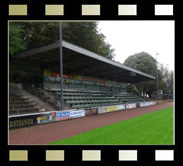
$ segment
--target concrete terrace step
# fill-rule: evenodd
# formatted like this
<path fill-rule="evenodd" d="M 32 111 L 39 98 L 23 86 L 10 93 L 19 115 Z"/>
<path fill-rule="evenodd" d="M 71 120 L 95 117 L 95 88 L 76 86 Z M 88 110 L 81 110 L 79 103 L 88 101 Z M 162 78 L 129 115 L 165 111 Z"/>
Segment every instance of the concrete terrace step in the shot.
<path fill-rule="evenodd" d="M 9 102 L 31 102 L 35 100 L 32 98 L 9 98 Z"/>
<path fill-rule="evenodd" d="M 28 104 L 24 105 L 9 105 L 9 109 L 13 110 L 17 109 L 30 108 L 35 108 L 37 106 L 35 104 L 31 104 L 27 105 Z"/>
<path fill-rule="evenodd" d="M 39 108 L 35 107 L 37 108 L 26 108 L 11 110 L 10 108 L 9 111 L 10 113 L 14 112 L 15 113 L 26 113 L 24 112 L 28 113 L 27 112 L 35 111 L 40 112 L 44 112 L 45 110 L 45 108 Z"/>
<path fill-rule="evenodd" d="M 30 113 L 38 112 L 42 112 L 52 110 L 56 110 L 49 105 L 38 98 L 34 95 L 22 89 L 20 94 L 12 95 L 9 96 L 9 113 L 10 115 Z"/>
<path fill-rule="evenodd" d="M 52 109 L 53 110 L 58 110 L 59 107 L 60 109 L 59 103 L 58 105 L 58 100 L 60 103 L 60 101 L 59 97 L 54 94 L 54 93 L 47 90 L 44 90 L 40 88 L 36 88 L 32 87 L 33 88 L 27 88 L 27 92 L 28 90 L 31 94 L 32 95 L 36 97 L 37 99 L 35 100 L 39 100 L 39 104 L 41 102 L 46 104 L 50 106 Z"/>
<path fill-rule="evenodd" d="M 31 104 L 37 104 L 35 100 L 31 101 L 19 101 L 15 102 L 9 101 L 9 105 L 18 105 Z"/>

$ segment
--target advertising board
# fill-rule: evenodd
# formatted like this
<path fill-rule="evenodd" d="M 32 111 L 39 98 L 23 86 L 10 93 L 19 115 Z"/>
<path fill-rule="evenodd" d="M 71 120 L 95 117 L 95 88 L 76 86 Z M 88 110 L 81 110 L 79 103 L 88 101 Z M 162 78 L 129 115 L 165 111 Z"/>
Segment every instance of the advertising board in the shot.
<path fill-rule="evenodd" d="M 126 109 L 136 108 L 136 103 L 130 103 L 132 104 L 128 104 L 126 105 Z"/>
<path fill-rule="evenodd" d="M 76 118 L 85 117 L 85 110 L 77 110 L 73 111 L 70 111 L 70 118 Z"/>
<path fill-rule="evenodd" d="M 21 116 L 13 117 L 9 118 L 9 128 L 11 129 L 16 128 L 25 127 L 33 125 L 37 124 L 36 123 L 36 121 L 37 115 L 32 115 L 30 116 Z"/>
<path fill-rule="evenodd" d="M 100 107 L 98 109 L 98 114 L 106 113 L 109 112 L 121 110 L 125 109 L 125 105 L 116 105 L 114 106 Z"/>
<path fill-rule="evenodd" d="M 118 107 L 116 106 L 107 106 L 109 107 L 104 107 L 104 113 L 115 111 L 119 110 L 118 109 Z"/>
<path fill-rule="evenodd" d="M 152 101 L 148 102 L 144 102 L 140 103 L 140 107 L 142 107 L 154 105 L 156 104 L 156 101 Z"/>
<path fill-rule="evenodd" d="M 9 116 L 9 129 L 19 128 L 21 127 L 25 127 L 38 124 L 50 123 L 51 122 L 62 120 L 73 118 L 76 118 L 85 117 L 85 110 L 77 110 L 71 109 L 73 110 L 61 111 L 55 111 L 40 113 L 36 113 L 20 115 L 15 115 Z"/>
<path fill-rule="evenodd" d="M 43 114 L 39 115 L 36 119 L 37 124 L 49 123 L 55 121 L 56 121 L 56 113 L 54 112 L 55 113 L 51 113 Z"/>
<path fill-rule="evenodd" d="M 63 112 L 56 112 L 56 121 L 68 119 L 70 119 L 70 111 L 63 111 L 65 112 L 61 111 Z"/>
<path fill-rule="evenodd" d="M 100 114 L 104 113 L 104 107 L 98 107 L 98 114 Z"/>
<path fill-rule="evenodd" d="M 104 85 L 108 86 L 115 85 L 121 85 L 125 87 L 127 86 L 127 84 L 114 81 L 104 80 L 96 78 L 94 78 L 83 76 L 69 74 L 63 73 L 63 78 L 68 79 L 78 80 L 87 81 L 91 82 L 100 83 L 100 85 Z M 47 82 L 59 82 L 60 80 L 60 73 L 58 72 L 53 71 L 49 70 L 44 70 L 44 81 Z"/>
<path fill-rule="evenodd" d="M 126 108 L 125 105 L 118 105 L 118 110 L 122 110 Z"/>

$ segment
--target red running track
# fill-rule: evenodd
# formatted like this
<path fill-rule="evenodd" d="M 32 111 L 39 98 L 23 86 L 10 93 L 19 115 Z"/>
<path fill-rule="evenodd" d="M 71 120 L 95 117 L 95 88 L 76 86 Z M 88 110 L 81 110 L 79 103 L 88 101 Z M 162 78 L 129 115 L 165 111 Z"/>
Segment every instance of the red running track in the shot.
<path fill-rule="evenodd" d="M 94 129 L 121 121 L 126 120 L 131 118 L 149 113 L 155 111 L 168 107 L 173 106 L 173 102 L 168 103 L 160 104 L 157 105 L 125 110 L 103 114 L 98 115 L 90 116 L 83 118 L 62 121 L 46 124 L 17 129 L 11 130 L 9 132 L 9 145 L 34 145 L 47 144 L 54 141 L 63 139 L 69 137 Z"/>

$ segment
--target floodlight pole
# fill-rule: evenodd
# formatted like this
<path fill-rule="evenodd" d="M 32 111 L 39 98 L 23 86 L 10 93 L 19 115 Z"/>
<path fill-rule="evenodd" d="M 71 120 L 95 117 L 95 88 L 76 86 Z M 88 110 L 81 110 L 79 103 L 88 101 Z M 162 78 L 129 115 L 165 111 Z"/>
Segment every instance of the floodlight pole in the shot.
<path fill-rule="evenodd" d="M 59 30 L 60 44 L 60 90 L 61 88 L 60 93 L 61 106 L 61 110 L 64 110 L 63 93 L 63 60 L 62 45 L 62 24 L 63 23 L 59 22 Z"/>

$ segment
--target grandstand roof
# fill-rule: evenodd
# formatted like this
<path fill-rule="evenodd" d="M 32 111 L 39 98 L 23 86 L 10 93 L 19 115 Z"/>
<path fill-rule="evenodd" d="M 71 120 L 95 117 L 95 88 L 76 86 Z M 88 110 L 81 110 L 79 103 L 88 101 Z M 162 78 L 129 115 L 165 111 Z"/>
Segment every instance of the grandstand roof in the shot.
<path fill-rule="evenodd" d="M 62 40 L 63 52 L 63 69 L 64 73 L 78 75 L 91 77 L 103 79 L 116 81 L 130 83 L 134 83 L 146 81 L 155 79 L 155 77 L 142 72 L 131 68 L 112 60 L 110 60 L 90 51 L 70 43 Z M 59 41 L 46 45 L 34 48 L 20 53 L 16 55 L 16 60 L 18 63 L 22 63 L 26 65 L 37 66 L 44 68 L 42 69 L 47 69 L 55 71 L 59 71 L 59 64 L 60 66 L 59 57 Z"/>

